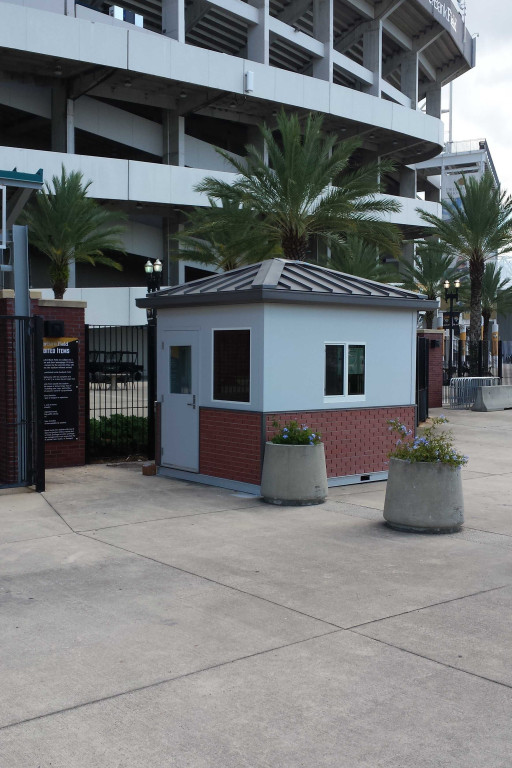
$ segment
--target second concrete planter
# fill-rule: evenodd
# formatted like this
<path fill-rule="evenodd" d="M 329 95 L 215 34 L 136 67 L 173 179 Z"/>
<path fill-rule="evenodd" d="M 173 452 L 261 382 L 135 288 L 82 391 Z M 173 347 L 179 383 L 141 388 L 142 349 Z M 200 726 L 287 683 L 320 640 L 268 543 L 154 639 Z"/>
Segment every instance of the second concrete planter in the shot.
<path fill-rule="evenodd" d="M 327 496 L 328 490 L 324 447 L 322 443 L 315 445 L 285 445 L 266 442 L 260 494 L 265 502 L 278 505 L 311 505 L 323 503 Z"/>
<path fill-rule="evenodd" d="M 445 533 L 457 531 L 464 522 L 461 468 L 441 463 L 419 462 L 412 463 L 391 457 L 390 461 L 384 508 L 384 518 L 391 527 L 402 530 L 435 533 Z"/>

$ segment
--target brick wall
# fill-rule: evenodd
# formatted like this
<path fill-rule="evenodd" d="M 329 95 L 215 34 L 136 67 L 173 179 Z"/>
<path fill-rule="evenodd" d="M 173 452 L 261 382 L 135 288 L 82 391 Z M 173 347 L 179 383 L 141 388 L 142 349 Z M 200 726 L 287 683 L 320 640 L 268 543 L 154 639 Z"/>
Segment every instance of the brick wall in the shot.
<path fill-rule="evenodd" d="M 200 408 L 200 462 L 199 470 L 201 474 L 224 478 L 259 485 L 261 476 L 261 460 L 262 414 L 231 410 Z"/>
<path fill-rule="evenodd" d="M 266 434 L 268 440 L 276 432 L 271 423 L 276 419 L 281 425 L 292 420 L 308 426 L 321 433 L 325 448 L 327 472 L 327 477 L 335 477 L 384 471 L 388 469 L 388 454 L 396 445 L 396 435 L 389 431 L 387 420 L 398 419 L 410 429 L 415 428 L 415 406 L 394 407 L 348 409 L 270 414 L 266 414 Z"/>
<path fill-rule="evenodd" d="M 307 425 L 320 432 L 325 446 L 327 470 L 328 477 L 332 477 L 388 471 L 388 454 L 395 446 L 397 436 L 389 431 L 387 421 L 391 419 L 399 419 L 409 428 L 414 430 L 415 418 L 415 406 L 368 408 L 266 414 L 216 409 L 200 409 L 200 473 L 259 485 L 261 478 L 262 444 L 262 419 L 265 426 L 266 439 L 270 439 L 275 432 L 272 424 L 275 419 L 281 424 L 294 420 Z"/>
<path fill-rule="evenodd" d="M 15 343 L 15 325 L 13 320 L 1 318 L 0 323 L 0 484 L 16 483 L 18 477 L 17 470 L 16 388 Z M 14 298 L 0 298 L 0 316 L 7 315 L 14 315 Z"/>
<path fill-rule="evenodd" d="M 31 303 L 32 309 L 32 315 L 38 315 L 47 320 L 59 320 L 64 322 L 64 336 L 78 338 L 78 374 L 79 396 L 79 439 L 72 441 L 50 441 L 45 443 L 45 468 L 51 468 L 69 466 L 77 466 L 85 464 L 85 306 L 85 302 L 80 302 L 33 299 Z"/>
<path fill-rule="evenodd" d="M 431 330 L 420 330 L 417 335 L 439 343 L 437 347 L 430 344 L 429 351 L 429 364 L 428 403 L 428 408 L 442 408 L 443 367 L 443 331 Z"/>

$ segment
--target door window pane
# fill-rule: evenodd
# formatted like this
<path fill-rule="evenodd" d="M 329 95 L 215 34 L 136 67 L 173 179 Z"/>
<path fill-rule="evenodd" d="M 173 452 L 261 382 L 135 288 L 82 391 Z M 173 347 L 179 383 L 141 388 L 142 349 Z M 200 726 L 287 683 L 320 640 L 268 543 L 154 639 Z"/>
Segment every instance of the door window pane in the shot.
<path fill-rule="evenodd" d="M 344 371 L 344 345 L 326 345 L 325 374 L 325 396 L 339 395 L 343 395 Z"/>
<path fill-rule="evenodd" d="M 349 345 L 348 350 L 348 395 L 364 395 L 365 389 L 365 349 L 364 345 Z"/>
<path fill-rule="evenodd" d="M 191 366 L 191 346 L 170 346 L 170 393 L 177 394 L 190 394 L 192 385 Z"/>
<path fill-rule="evenodd" d="M 213 396 L 214 400 L 220 400 L 242 402 L 250 402 L 250 330 L 219 330 L 214 332 L 214 367 Z"/>

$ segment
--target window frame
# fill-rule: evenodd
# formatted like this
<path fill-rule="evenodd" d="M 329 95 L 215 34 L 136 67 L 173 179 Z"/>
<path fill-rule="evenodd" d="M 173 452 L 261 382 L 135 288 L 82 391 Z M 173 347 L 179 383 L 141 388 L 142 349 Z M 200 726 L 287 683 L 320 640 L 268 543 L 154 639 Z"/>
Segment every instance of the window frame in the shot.
<path fill-rule="evenodd" d="M 356 402 L 366 402 L 367 381 L 366 370 L 366 361 L 367 343 L 362 341 L 354 341 L 330 340 L 324 342 L 323 367 L 323 402 L 327 404 L 330 403 Z M 330 395 L 325 395 L 326 383 L 326 370 L 327 346 L 343 346 L 344 350 L 343 359 L 343 390 L 344 394 Z M 348 395 L 348 381 L 349 371 L 348 367 L 349 359 L 349 347 L 362 346 L 364 350 L 364 394 Z"/>
<path fill-rule="evenodd" d="M 236 326 L 226 327 L 212 327 L 211 332 L 211 383 L 210 381 L 211 402 L 216 403 L 224 403 L 241 407 L 249 407 L 252 403 L 253 388 L 252 383 L 253 361 L 253 338 L 252 327 L 246 326 Z M 245 401 L 237 400 L 219 400 L 214 398 L 215 388 L 215 331 L 249 331 L 249 400 Z"/>

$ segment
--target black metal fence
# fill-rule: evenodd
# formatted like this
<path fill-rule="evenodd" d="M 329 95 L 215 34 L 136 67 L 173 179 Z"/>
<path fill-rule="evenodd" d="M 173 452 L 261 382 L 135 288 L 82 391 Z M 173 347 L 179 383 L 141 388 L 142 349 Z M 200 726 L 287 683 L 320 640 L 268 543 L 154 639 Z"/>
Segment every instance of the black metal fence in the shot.
<path fill-rule="evenodd" d="M 43 328 L 43 319 L 38 317 L 0 316 L 0 487 L 35 485 L 37 491 L 43 491 L 45 487 L 44 452 Z"/>
<path fill-rule="evenodd" d="M 88 460 L 115 458 L 124 458 L 149 455 L 150 433 L 148 422 L 148 373 L 151 362 L 151 354 L 148 360 L 148 326 L 91 326 L 86 326 L 87 350 L 87 389 L 88 409 L 87 448 Z"/>

